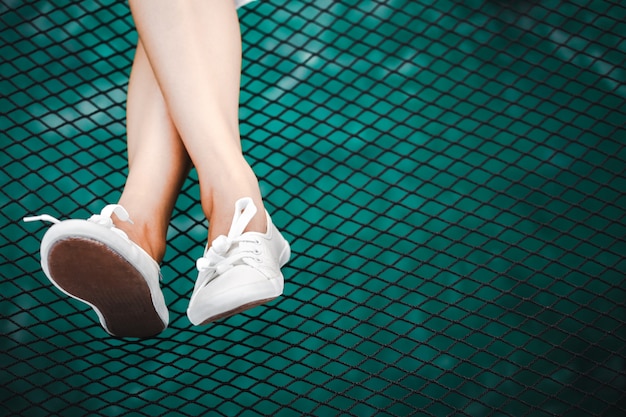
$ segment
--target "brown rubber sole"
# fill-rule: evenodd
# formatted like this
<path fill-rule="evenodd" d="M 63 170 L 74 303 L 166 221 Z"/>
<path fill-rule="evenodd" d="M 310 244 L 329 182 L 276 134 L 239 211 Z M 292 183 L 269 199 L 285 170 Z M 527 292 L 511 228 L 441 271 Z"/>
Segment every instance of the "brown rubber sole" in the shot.
<path fill-rule="evenodd" d="M 249 303 L 243 305 L 236 308 L 209 318 L 199 324 L 201 325 L 205 325 L 210 323 L 216 321 L 235 315 L 252 308 L 266 303 L 273 300 L 278 297 L 274 297 L 266 299 L 259 300 Z"/>
<path fill-rule="evenodd" d="M 144 338 L 152 336 L 164 330 L 165 326 L 153 304 L 148 285 L 138 270 L 119 254 L 100 242 L 85 238 L 64 238 L 53 244 L 48 255 L 48 265 L 51 279 L 66 292 L 95 306 L 104 318 L 108 332 L 115 336 Z"/>

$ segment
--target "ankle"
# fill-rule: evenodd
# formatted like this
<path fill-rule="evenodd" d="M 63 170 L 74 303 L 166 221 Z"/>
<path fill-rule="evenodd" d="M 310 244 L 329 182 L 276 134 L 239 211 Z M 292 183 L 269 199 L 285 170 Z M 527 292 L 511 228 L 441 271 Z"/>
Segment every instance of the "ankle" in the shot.
<path fill-rule="evenodd" d="M 245 232 L 256 232 L 265 233 L 267 230 L 267 220 L 262 198 L 257 187 L 253 187 L 247 190 L 242 189 L 240 192 L 216 193 L 213 202 L 210 206 L 210 211 L 204 211 L 209 221 L 209 243 L 219 236 L 228 234 L 232 224 L 235 213 L 237 201 L 245 197 L 251 198 L 257 210 L 255 214 L 246 227 Z"/>
<path fill-rule="evenodd" d="M 227 235 L 231 226 L 236 202 L 240 199 L 246 197 L 251 198 L 258 211 L 248 225 L 245 231 L 249 232 L 253 231 L 263 233 L 267 232 L 267 220 L 264 206 L 257 178 L 249 165 L 242 159 L 242 166 L 238 169 L 228 169 L 229 175 L 225 177 L 214 176 L 202 182 L 201 178 L 201 199 L 203 210 L 209 222 L 209 243 L 221 235 Z"/>
<path fill-rule="evenodd" d="M 123 231 L 133 243 L 137 244 L 141 248 L 158 263 L 160 263 L 164 257 L 166 248 L 165 237 L 161 237 L 158 233 L 154 233 L 155 228 L 151 227 L 145 223 L 133 220 L 133 224 L 115 219 L 114 220 L 115 227 Z"/>

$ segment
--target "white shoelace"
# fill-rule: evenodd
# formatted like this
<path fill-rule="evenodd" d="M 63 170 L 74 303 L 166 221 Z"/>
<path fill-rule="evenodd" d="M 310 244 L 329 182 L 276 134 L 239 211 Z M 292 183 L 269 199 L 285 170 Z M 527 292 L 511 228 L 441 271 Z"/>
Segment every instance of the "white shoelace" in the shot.
<path fill-rule="evenodd" d="M 111 217 L 114 213 L 120 220 L 133 224 L 129 214 L 125 208 L 118 204 L 109 204 L 104 207 L 99 214 L 92 215 L 87 221 L 101 226 L 107 228 L 121 237 L 131 244 L 131 246 L 142 250 L 139 246 L 132 241 L 124 231 L 116 227 L 115 226 Z M 24 222 L 43 221 L 47 221 L 56 224 L 62 223 L 61 221 L 51 215 L 45 214 L 26 217 L 22 218 Z M 163 279 L 160 269 L 158 267 L 159 280 Z M 145 256 L 151 257 L 146 252 Z"/>
<path fill-rule="evenodd" d="M 205 252 L 204 256 L 197 260 L 196 266 L 201 275 L 196 283 L 196 289 L 207 284 L 213 279 L 239 263 L 245 258 L 253 258 L 260 253 L 256 247 L 259 242 L 253 239 L 249 240 L 241 239 L 245 229 L 258 211 L 251 198 L 242 198 L 236 202 L 235 212 L 231 226 L 227 236 L 221 235 L 216 238 Z"/>
<path fill-rule="evenodd" d="M 120 220 L 128 222 L 132 224 L 129 214 L 120 204 L 111 204 L 104 207 L 99 214 L 92 215 L 88 220 L 89 221 L 110 229 L 126 239 L 129 237 L 121 230 L 114 226 L 111 216 L 115 213 Z M 47 221 L 56 224 L 61 223 L 61 221 L 51 215 L 45 214 L 26 217 L 22 218 L 24 222 L 42 221 Z"/>

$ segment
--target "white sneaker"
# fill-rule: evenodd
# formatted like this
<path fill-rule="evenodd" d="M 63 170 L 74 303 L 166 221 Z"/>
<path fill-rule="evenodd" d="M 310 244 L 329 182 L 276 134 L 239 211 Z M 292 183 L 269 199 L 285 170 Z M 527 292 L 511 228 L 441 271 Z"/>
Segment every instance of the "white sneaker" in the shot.
<path fill-rule="evenodd" d="M 267 211 L 267 233 L 243 232 L 258 210 L 250 198 L 242 198 L 236 202 L 235 213 L 228 236 L 220 236 L 212 242 L 211 247 L 206 249 L 204 256 L 197 260 L 198 276 L 187 312 L 190 321 L 195 325 L 206 324 L 219 319 L 225 318 L 269 301 L 283 294 L 284 279 L 280 269 L 290 258 L 290 246 L 273 224 Z"/>
<path fill-rule="evenodd" d="M 89 220 L 73 220 L 60 221 L 49 215 L 26 217 L 24 221 L 46 220 L 55 224 L 43 236 L 40 250 L 42 267 L 45 274 L 56 287 L 69 296 L 87 304 L 95 310 L 104 329 L 112 335 L 122 337 L 147 337 L 155 335 L 167 327 L 168 319 L 168 311 L 159 285 L 160 269 L 156 261 L 141 248 L 130 240 L 124 232 L 114 226 L 110 216 L 115 213 L 120 220 L 131 222 L 125 209 L 119 205 L 107 205 L 99 215 L 93 215 Z"/>

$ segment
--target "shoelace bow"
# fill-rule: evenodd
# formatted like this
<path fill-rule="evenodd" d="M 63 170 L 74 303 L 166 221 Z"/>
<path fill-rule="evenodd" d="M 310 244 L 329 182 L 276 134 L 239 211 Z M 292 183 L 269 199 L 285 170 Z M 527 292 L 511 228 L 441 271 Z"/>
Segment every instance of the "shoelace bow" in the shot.
<path fill-rule="evenodd" d="M 125 232 L 120 229 L 115 227 L 111 217 L 114 213 L 120 220 L 133 224 L 129 214 L 124 207 L 118 204 L 109 204 L 102 209 L 100 213 L 92 215 L 87 221 L 100 225 L 109 229 L 123 238 L 138 248 L 140 247 L 133 243 Z M 61 221 L 51 215 L 45 214 L 26 217 L 22 218 L 24 222 L 41 221 L 47 221 L 56 224 L 61 223 Z M 159 268 L 158 269 L 159 280 L 164 279 Z"/>
<path fill-rule="evenodd" d="M 111 216 L 115 213 L 120 220 L 128 222 L 132 224 L 129 214 L 120 204 L 111 204 L 104 207 L 99 214 L 92 215 L 88 220 L 89 221 L 110 229 L 126 239 L 129 237 L 121 230 L 115 227 L 114 226 Z M 45 214 L 33 216 L 23 218 L 23 222 L 42 221 L 47 221 L 56 224 L 61 223 L 61 221 L 51 215 Z"/>
<path fill-rule="evenodd" d="M 228 235 L 220 235 L 212 242 L 210 247 L 205 252 L 204 256 L 197 260 L 196 265 L 199 272 L 203 273 L 203 279 L 197 283 L 201 286 L 205 285 L 217 276 L 223 273 L 234 266 L 244 258 L 259 254 L 251 249 L 249 245 L 245 245 L 246 241 L 241 239 L 245 229 L 258 211 L 251 198 L 245 198 L 237 201 L 233 220 Z M 249 241 L 255 243 L 256 241 Z"/>

